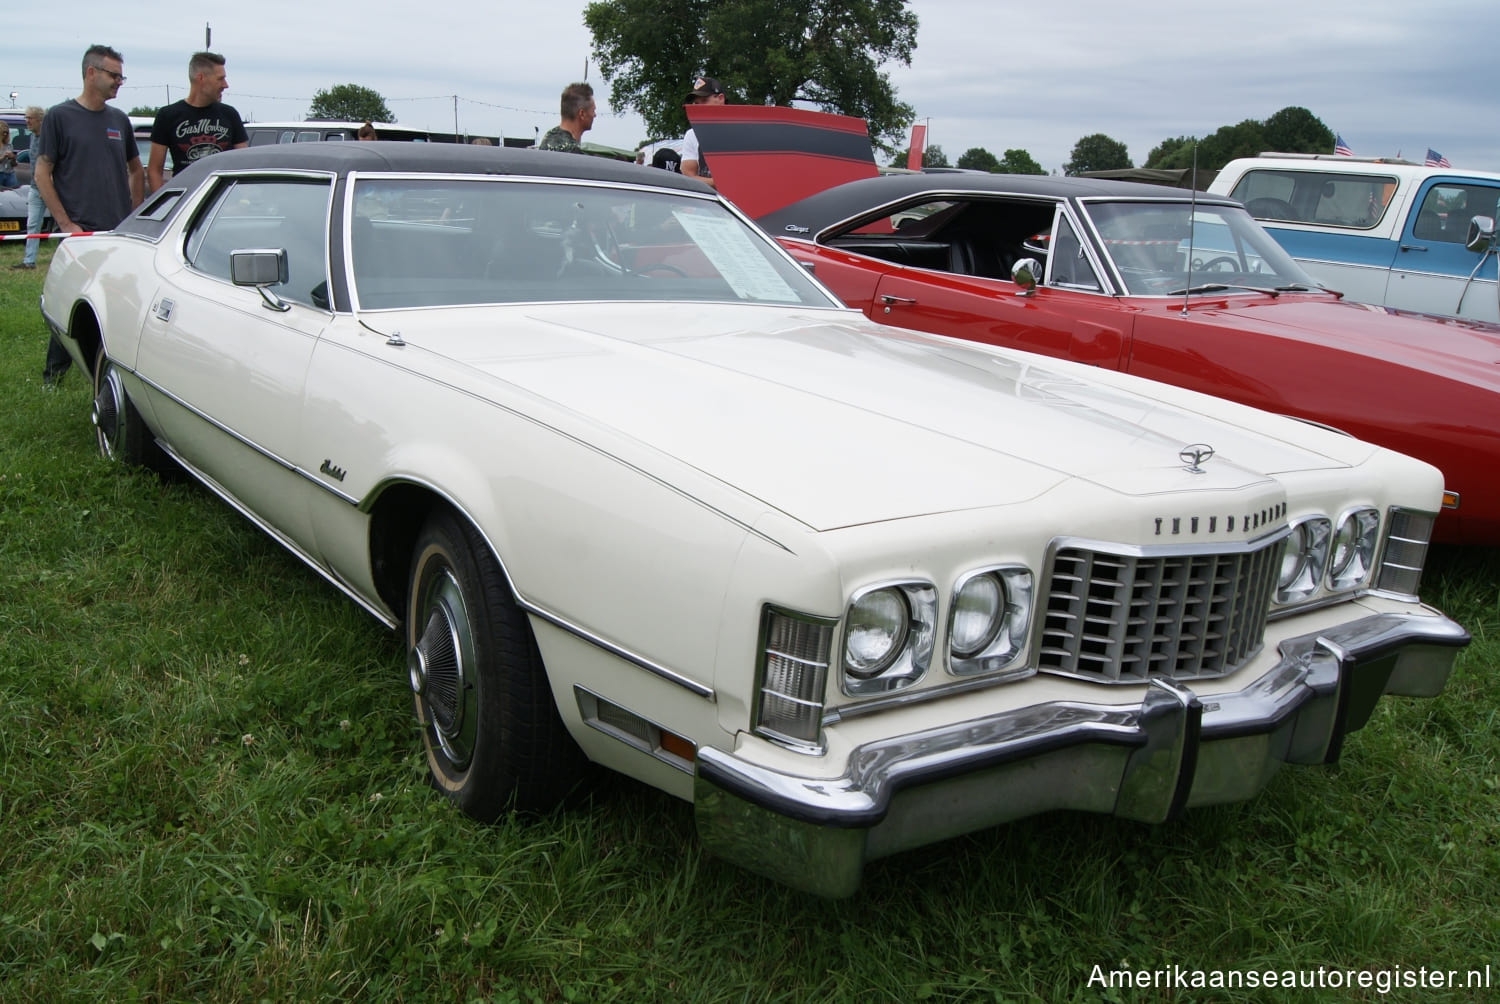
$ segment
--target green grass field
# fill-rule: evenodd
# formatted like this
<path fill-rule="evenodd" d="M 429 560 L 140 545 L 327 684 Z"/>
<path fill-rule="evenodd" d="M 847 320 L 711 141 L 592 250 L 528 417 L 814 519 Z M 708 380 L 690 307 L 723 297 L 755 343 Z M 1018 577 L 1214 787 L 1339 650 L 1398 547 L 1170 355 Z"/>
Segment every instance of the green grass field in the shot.
<path fill-rule="evenodd" d="M 484 827 L 462 817 L 427 787 L 398 640 L 201 488 L 110 466 L 95 456 L 86 375 L 73 371 L 57 393 L 40 389 L 46 332 L 36 306 L 44 274 L 9 271 L 21 249 L 6 242 L 0 257 L 0 1001 L 487 1001 L 1500 1001 L 1500 682 L 1500 562 L 1495 551 L 1438 552 L 1423 591 L 1475 635 L 1445 693 L 1433 701 L 1385 700 L 1334 767 L 1286 769 L 1260 798 L 1154 827 L 1074 814 L 1053 814 L 874 863 L 855 899 L 829 903 L 772 885 L 703 854 L 686 805 L 622 779 L 602 783 L 588 805 Z M 1401 971 L 1488 967 L 1494 989 L 1107 989 L 1089 978 L 1101 970 L 1333 971 L 1323 982 Z"/>

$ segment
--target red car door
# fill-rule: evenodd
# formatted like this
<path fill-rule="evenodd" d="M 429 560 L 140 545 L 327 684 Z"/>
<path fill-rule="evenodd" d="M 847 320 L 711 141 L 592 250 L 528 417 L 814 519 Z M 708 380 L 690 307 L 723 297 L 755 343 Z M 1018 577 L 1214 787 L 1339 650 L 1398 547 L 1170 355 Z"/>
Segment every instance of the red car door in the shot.
<path fill-rule="evenodd" d="M 1112 369 L 1120 369 L 1127 354 L 1133 314 L 1112 297 L 1043 286 L 1024 296 L 1015 282 L 909 269 L 895 269 L 880 276 L 869 315 L 879 322 L 1039 353 Z"/>
<path fill-rule="evenodd" d="M 932 260 L 927 268 L 900 264 L 840 248 L 787 242 L 803 261 L 817 260 L 815 275 L 848 305 L 885 324 L 973 340 L 1114 369 L 1122 368 L 1128 356 L 1135 309 L 1106 292 L 1094 265 L 1082 249 L 1068 215 L 1046 204 L 986 200 L 975 203 L 988 226 L 955 233 L 956 227 L 924 234 L 924 240 L 878 239 L 866 242 L 878 254 L 919 248 Z M 1028 293 L 1008 278 L 1010 262 L 1023 253 L 1050 260 L 1046 282 Z M 960 217 L 964 200 L 945 195 L 932 218 Z M 1001 235 L 1012 216 L 1031 223 L 1020 235 Z M 1050 230 L 1040 242 L 1031 235 L 1050 221 Z M 880 251 L 882 244 L 903 246 Z"/>

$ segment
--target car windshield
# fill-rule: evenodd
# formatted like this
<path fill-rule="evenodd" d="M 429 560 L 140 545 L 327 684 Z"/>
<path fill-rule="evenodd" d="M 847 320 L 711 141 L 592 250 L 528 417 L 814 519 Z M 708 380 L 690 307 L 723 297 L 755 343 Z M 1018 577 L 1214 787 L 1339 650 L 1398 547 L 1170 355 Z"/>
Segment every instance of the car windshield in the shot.
<path fill-rule="evenodd" d="M 1226 287 L 1275 290 L 1301 286 L 1313 288 L 1317 285 L 1243 208 L 1218 205 L 1197 205 L 1187 202 L 1084 202 L 1084 206 L 1131 295 L 1181 295 L 1184 290 L 1219 291 Z"/>
<path fill-rule="evenodd" d="M 723 301 L 828 307 L 838 306 L 799 267 L 761 234 L 714 201 L 689 195 L 639 188 L 508 179 L 356 177 L 349 213 L 350 259 L 357 300 L 361 310 L 497 303 L 582 300 L 671 301 Z"/>

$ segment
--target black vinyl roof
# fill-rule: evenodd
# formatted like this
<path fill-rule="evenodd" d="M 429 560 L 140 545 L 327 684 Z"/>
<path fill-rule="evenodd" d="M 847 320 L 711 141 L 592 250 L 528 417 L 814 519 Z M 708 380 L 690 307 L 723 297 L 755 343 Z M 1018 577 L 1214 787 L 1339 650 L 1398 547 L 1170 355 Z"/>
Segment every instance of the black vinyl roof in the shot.
<path fill-rule="evenodd" d="M 569 178 L 637 184 L 702 192 L 707 189 L 701 182 L 666 171 L 582 154 L 463 144 L 392 141 L 340 141 L 265 145 L 226 151 L 197 162 L 170 180 L 168 188 L 182 184 L 194 189 L 209 172 L 253 170 L 294 170 L 331 172 L 341 176 L 351 171 L 513 175 Z"/>
<path fill-rule="evenodd" d="M 1075 177 L 974 173 L 892 174 L 849 182 L 834 187 L 757 218 L 757 223 L 769 233 L 779 236 L 791 231 L 814 235 L 834 225 L 885 205 L 926 197 L 988 195 L 1011 195 L 1059 199 L 1101 197 L 1134 200 L 1188 202 L 1193 194 L 1157 185 Z M 1204 204 L 1239 205 L 1231 199 L 1198 193 L 1196 200 Z"/>
<path fill-rule="evenodd" d="M 230 173 L 323 172 L 342 178 L 351 172 L 560 178 L 617 183 L 710 194 L 713 190 L 696 179 L 655 168 L 582 154 L 463 144 L 396 141 L 323 141 L 267 145 L 228 150 L 197 161 L 173 176 L 115 229 L 120 232 L 157 240 L 190 194 L 220 175 Z"/>

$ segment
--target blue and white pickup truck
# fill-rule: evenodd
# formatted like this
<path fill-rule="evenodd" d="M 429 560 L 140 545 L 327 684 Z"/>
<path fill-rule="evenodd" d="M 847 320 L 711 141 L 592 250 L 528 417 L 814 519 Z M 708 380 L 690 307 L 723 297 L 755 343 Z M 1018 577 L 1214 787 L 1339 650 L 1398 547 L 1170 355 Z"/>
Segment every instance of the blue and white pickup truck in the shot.
<path fill-rule="evenodd" d="M 1443 315 L 1493 321 L 1500 320 L 1500 294 L 1492 239 L 1479 251 L 1466 246 L 1470 223 L 1476 216 L 1485 218 L 1491 231 L 1500 199 L 1500 174 L 1426 166 L 1398 159 L 1369 159 L 1327 155 L 1265 154 L 1231 161 L 1217 176 L 1208 191 L 1237 199 L 1314 278 L 1351 300 Z"/>

